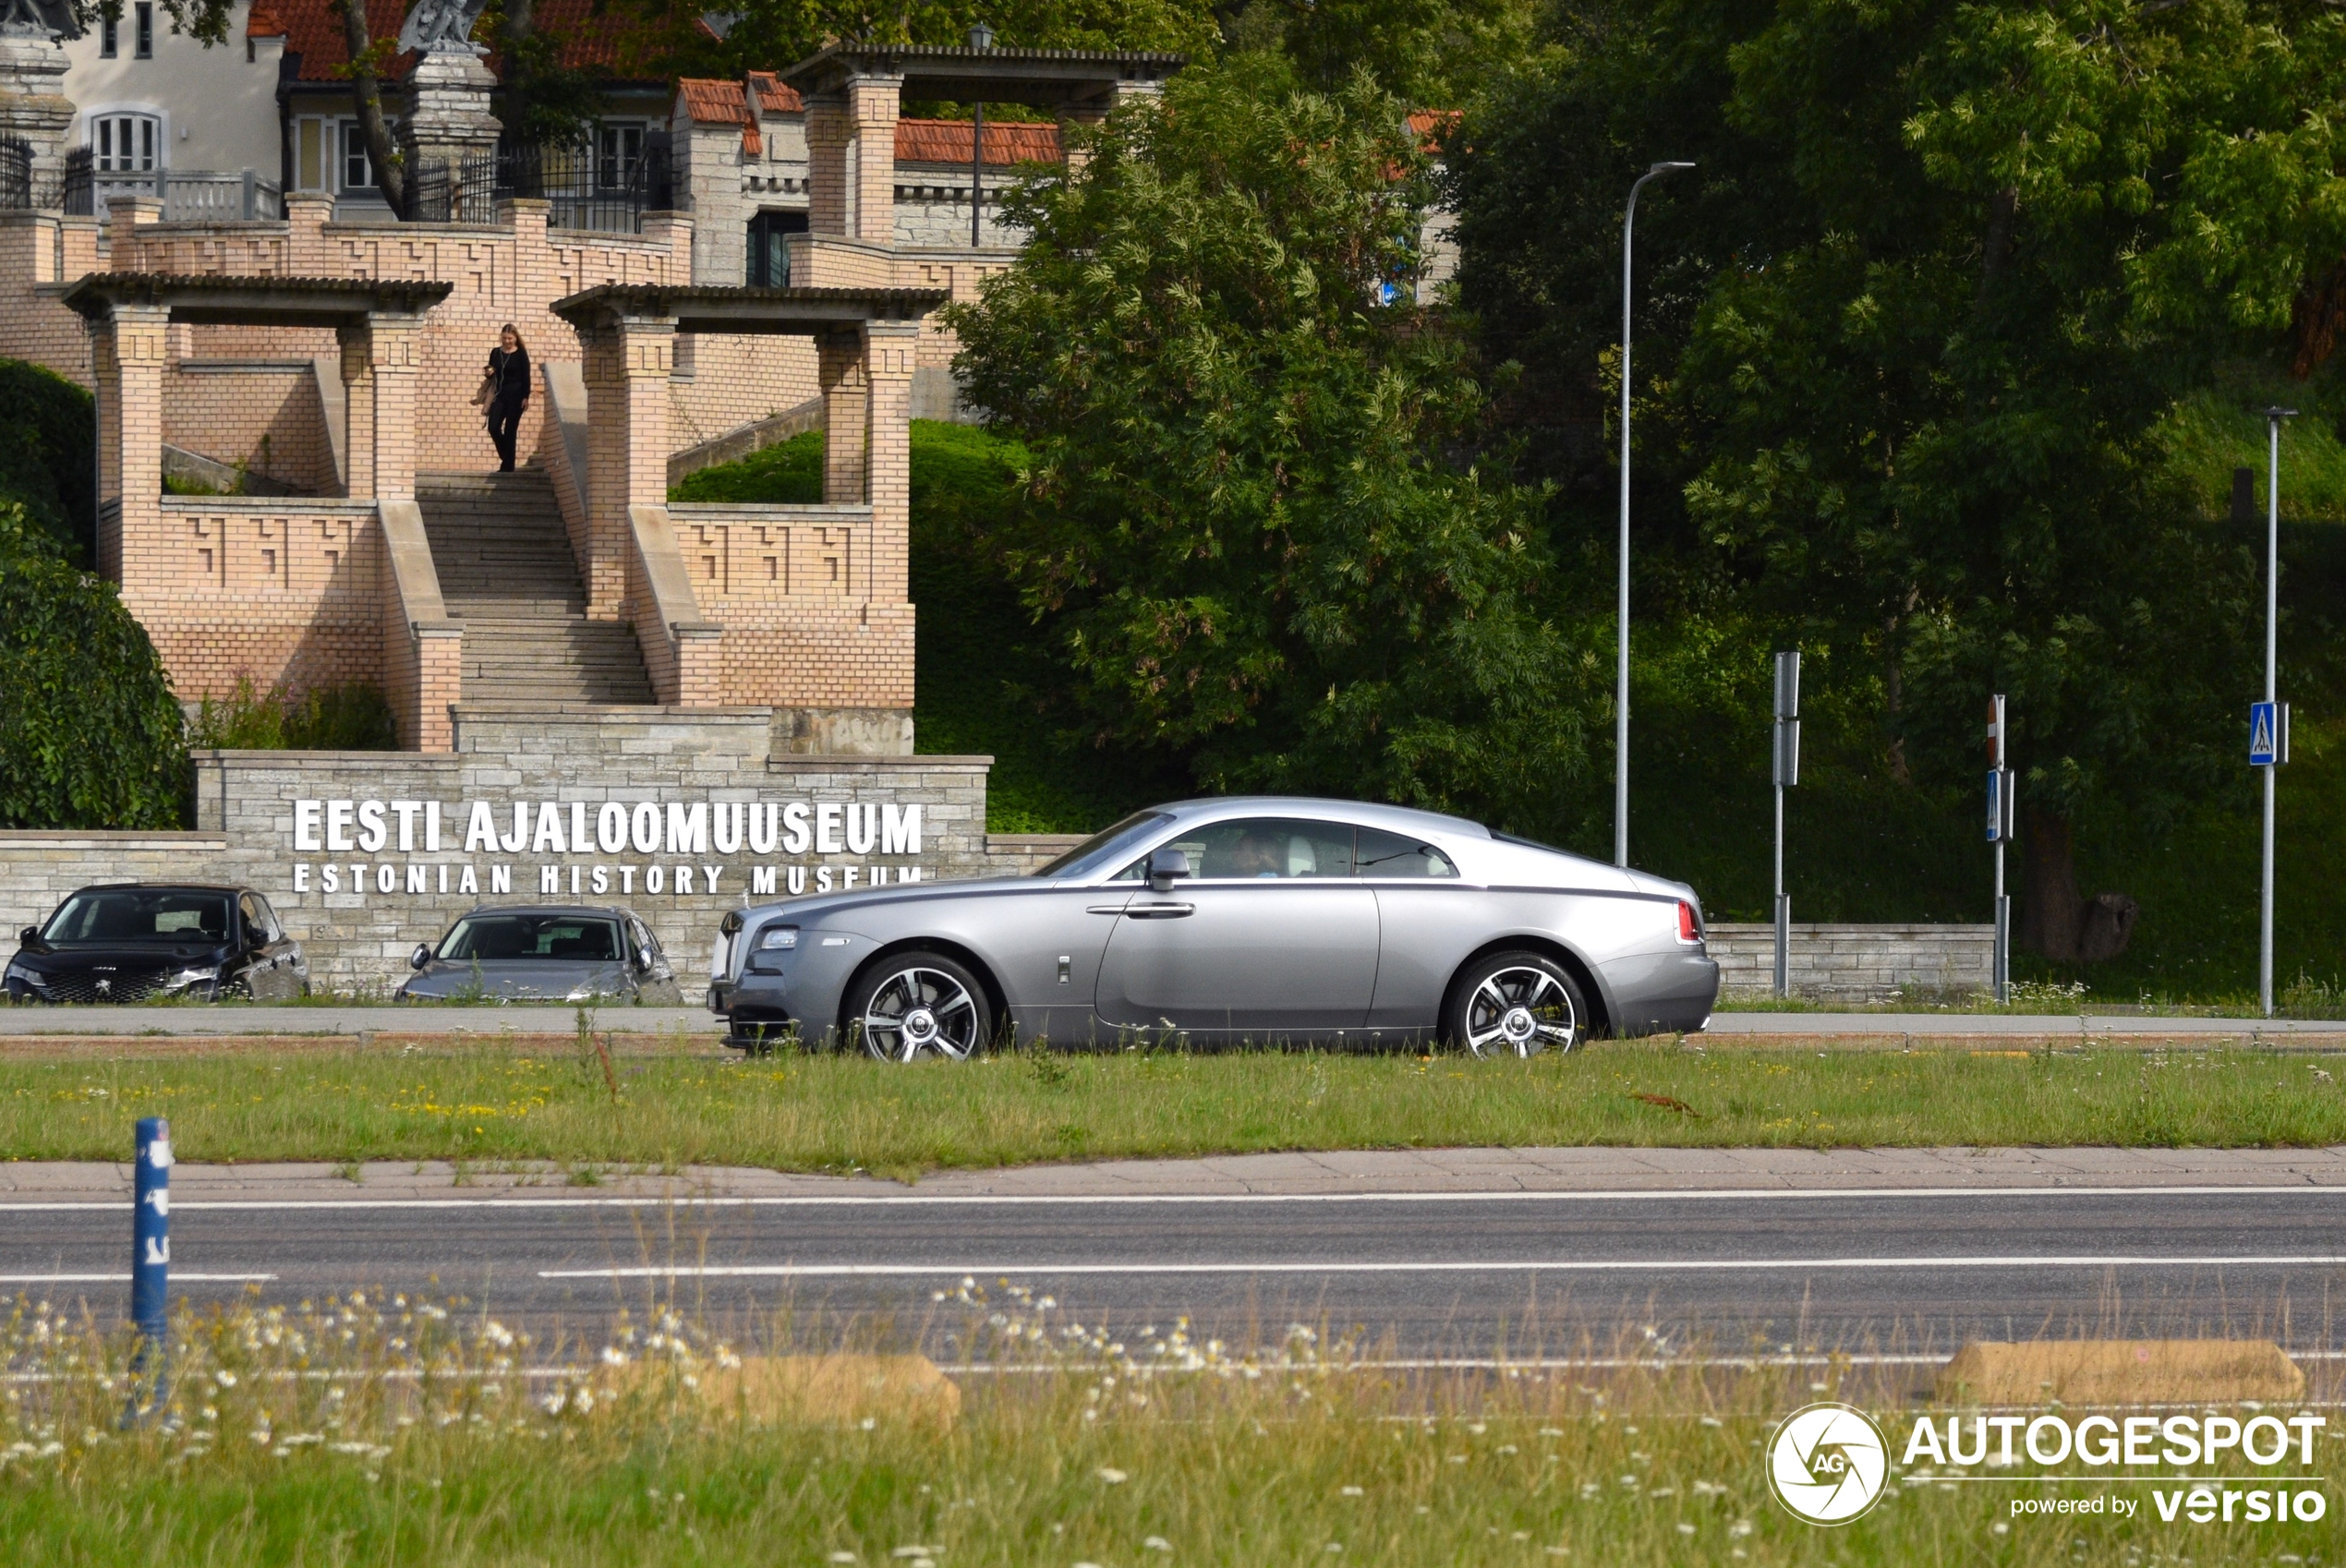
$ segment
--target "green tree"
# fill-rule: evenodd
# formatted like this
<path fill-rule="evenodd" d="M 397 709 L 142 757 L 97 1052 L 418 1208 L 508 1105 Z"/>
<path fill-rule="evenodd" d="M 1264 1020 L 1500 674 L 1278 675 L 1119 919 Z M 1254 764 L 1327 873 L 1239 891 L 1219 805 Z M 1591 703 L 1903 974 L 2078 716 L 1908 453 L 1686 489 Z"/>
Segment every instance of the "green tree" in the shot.
<path fill-rule="evenodd" d="M 1358 75 L 1335 92 L 1306 90 L 1279 56 L 1244 54 L 1175 78 L 1162 103 L 1118 116 L 1076 165 L 1034 175 L 1008 203 L 1034 241 L 976 303 L 951 312 L 973 398 L 1032 454 L 1022 481 L 1031 504 L 1006 516 L 995 547 L 1067 657 L 1094 734 L 1126 745 L 1178 749 L 1208 785 L 1322 789 L 1480 809 L 1529 826 L 1554 821 L 1562 791 L 1585 762 L 1581 723 L 1590 665 L 1540 609 L 1549 561 L 1542 548 L 1542 496 L 1444 457 L 1472 428 L 1483 401 L 1457 345 L 1409 301 L 1429 164 L 1404 126 L 1401 103 Z"/>
<path fill-rule="evenodd" d="M 1569 63 L 1509 96 L 1539 112 L 1469 136 L 1467 235 L 1500 241 L 1466 281 L 1491 322 L 1522 321 L 1531 301 L 1560 305 L 1575 319 L 1528 345 L 1566 355 L 1541 368 L 1553 386 L 1595 380 L 1611 289 L 1575 310 L 1568 302 L 1618 247 L 1534 235 L 1559 215 L 1495 206 L 1538 189 L 1590 218 L 1648 157 L 1695 156 L 1699 181 L 1639 243 L 1669 256 L 1641 386 L 1685 481 L 1686 518 L 1742 597 L 1877 672 L 1886 766 L 1952 781 L 1977 771 L 1983 696 L 2010 692 L 2026 787 L 2024 933 L 2043 954 L 2066 960 L 2107 951 L 2124 922 L 2096 935 L 2075 883 L 2074 832 L 2103 810 L 2160 820 L 2238 768 L 2239 705 L 2253 693 L 2254 564 L 2204 525 L 2167 475 L 2155 428 L 2224 353 L 2284 351 L 2300 299 L 2346 249 L 2335 125 L 2346 28 L 2319 6 L 1906 3 L 1869 7 L 1782 0 L 1766 9 L 1681 2 L 1580 30 Z"/>

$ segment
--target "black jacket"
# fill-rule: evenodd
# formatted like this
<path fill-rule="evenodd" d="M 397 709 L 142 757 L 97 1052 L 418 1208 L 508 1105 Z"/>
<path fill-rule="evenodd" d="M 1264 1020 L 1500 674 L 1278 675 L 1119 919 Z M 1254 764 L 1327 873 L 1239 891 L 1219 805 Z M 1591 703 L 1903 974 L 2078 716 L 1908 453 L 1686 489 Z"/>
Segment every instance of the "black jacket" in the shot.
<path fill-rule="evenodd" d="M 529 358 L 526 349 L 517 349 L 509 355 L 501 347 L 490 350 L 487 368 L 490 374 L 497 378 L 497 387 L 494 401 L 513 403 L 526 401 L 531 394 L 531 374 Z"/>

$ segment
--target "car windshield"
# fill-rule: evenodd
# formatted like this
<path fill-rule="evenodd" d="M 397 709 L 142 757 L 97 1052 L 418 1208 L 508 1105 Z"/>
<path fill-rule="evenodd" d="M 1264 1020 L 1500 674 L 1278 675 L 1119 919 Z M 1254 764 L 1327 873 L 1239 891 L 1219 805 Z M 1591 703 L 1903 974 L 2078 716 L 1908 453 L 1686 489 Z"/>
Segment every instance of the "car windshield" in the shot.
<path fill-rule="evenodd" d="M 231 927 L 229 894 L 207 890 L 119 887 L 82 891 L 72 896 L 52 917 L 42 935 L 46 942 L 68 944 L 112 944 L 211 945 L 227 942 Z"/>
<path fill-rule="evenodd" d="M 458 961 L 568 960 L 616 962 L 622 951 L 616 921 L 569 914 L 540 914 L 514 912 L 469 916 L 458 922 L 439 951 L 440 959 Z"/>
<path fill-rule="evenodd" d="M 1120 854 L 1155 825 L 1168 819 L 1167 813 L 1143 811 L 1130 815 L 1032 873 L 1036 877 L 1071 877 L 1086 875 L 1108 864 L 1119 863 Z"/>

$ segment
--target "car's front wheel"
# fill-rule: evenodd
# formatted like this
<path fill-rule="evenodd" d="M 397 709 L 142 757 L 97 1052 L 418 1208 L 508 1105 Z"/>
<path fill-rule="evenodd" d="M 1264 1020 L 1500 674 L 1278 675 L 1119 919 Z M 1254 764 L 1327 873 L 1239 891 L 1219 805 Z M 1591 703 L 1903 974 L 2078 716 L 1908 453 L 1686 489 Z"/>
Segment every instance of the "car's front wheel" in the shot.
<path fill-rule="evenodd" d="M 1479 1056 L 1530 1055 L 1545 1051 L 1568 1051 L 1581 1040 L 1589 1014 L 1585 999 L 1573 976 L 1553 959 L 1533 951 L 1506 951 L 1490 955 L 1461 971 L 1445 1002 L 1442 1021 L 1442 1039 Z"/>
<path fill-rule="evenodd" d="M 940 953 L 913 950 L 892 955 L 870 966 L 849 990 L 842 1016 L 846 1030 L 874 1059 L 911 1062 L 924 1055 L 962 1060 L 982 1049 L 992 1039 L 993 1017 L 984 986 L 965 966 Z"/>

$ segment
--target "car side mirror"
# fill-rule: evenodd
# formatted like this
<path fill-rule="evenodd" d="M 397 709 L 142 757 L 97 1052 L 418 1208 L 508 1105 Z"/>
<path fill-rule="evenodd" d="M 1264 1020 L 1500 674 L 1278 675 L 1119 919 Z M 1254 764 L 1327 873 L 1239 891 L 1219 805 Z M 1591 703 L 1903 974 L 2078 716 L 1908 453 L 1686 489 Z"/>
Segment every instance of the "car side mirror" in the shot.
<path fill-rule="evenodd" d="M 411 968 L 419 971 L 423 969 L 432 960 L 432 950 L 429 946 L 419 944 L 414 948 L 409 960 Z"/>
<path fill-rule="evenodd" d="M 33 945 L 38 941 L 39 934 L 37 926 L 29 925 L 21 929 L 19 935 L 20 945 L 29 947 Z"/>
<path fill-rule="evenodd" d="M 1168 891 L 1175 880 L 1193 876 L 1193 873 L 1186 851 L 1179 849 L 1160 849 L 1150 856 L 1147 867 L 1147 878 L 1153 889 L 1160 893 Z"/>
<path fill-rule="evenodd" d="M 653 957 L 648 950 L 638 949 L 633 957 L 632 965 L 640 973 L 649 973 L 654 966 Z"/>

